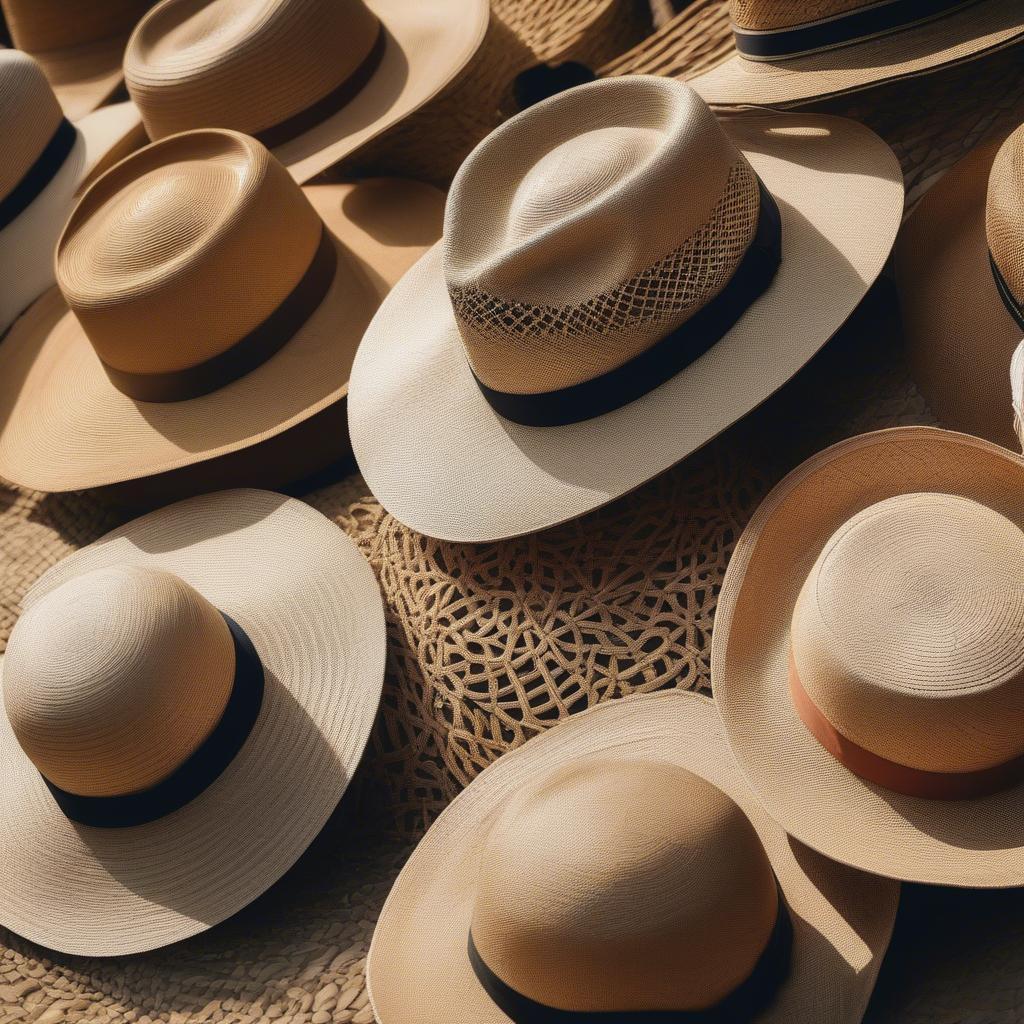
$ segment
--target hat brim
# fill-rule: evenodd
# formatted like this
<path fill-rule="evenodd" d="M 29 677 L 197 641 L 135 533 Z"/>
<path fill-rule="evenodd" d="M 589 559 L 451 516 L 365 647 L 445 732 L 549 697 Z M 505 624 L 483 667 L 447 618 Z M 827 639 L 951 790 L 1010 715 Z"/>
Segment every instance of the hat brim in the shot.
<path fill-rule="evenodd" d="M 66 818 L 15 738 L 6 715 L 0 709 L 0 768 L 5 782 L 0 793 L 0 851 L 5 867 L 0 884 L 0 923 L 31 940 L 66 953 L 106 956 L 140 952 L 186 938 L 234 914 L 277 880 L 314 839 L 341 798 L 363 753 L 382 690 L 385 650 L 384 608 L 372 570 L 353 543 L 337 526 L 304 503 L 265 491 L 225 491 L 181 502 L 132 522 L 68 557 L 42 576 L 24 601 L 27 608 L 63 582 L 104 566 L 125 565 L 154 567 L 176 574 L 244 628 L 265 666 L 265 696 L 256 724 L 238 755 L 212 784 L 183 808 L 147 825 L 112 830 L 79 825 Z"/>
<path fill-rule="evenodd" d="M 1024 20 L 1018 0 L 982 0 L 963 9 L 904 31 L 824 52 L 774 63 L 751 60 L 736 54 L 710 70 L 687 81 L 708 103 L 786 105 L 843 94 L 886 82 L 928 73 L 981 57 L 1024 38 Z"/>
<path fill-rule="evenodd" d="M 722 126 L 777 200 L 782 216 L 782 264 L 770 287 L 707 353 L 656 390 L 611 413 L 565 427 L 528 427 L 503 419 L 489 405 L 472 376 L 446 288 L 440 245 L 435 247 L 408 273 L 382 305 L 366 333 L 352 369 L 349 421 L 354 452 L 369 486 L 387 510 L 407 526 L 433 537 L 454 541 L 489 541 L 536 531 L 583 514 L 630 491 L 692 453 L 765 400 L 811 358 L 849 316 L 880 272 L 892 248 L 903 206 L 903 184 L 895 155 L 876 135 L 855 122 L 827 116 L 767 114 L 723 119 Z"/>
<path fill-rule="evenodd" d="M 905 493 L 936 492 L 965 496 L 999 512 L 1024 529 L 1024 459 L 985 440 L 930 427 L 903 427 L 857 436 L 819 453 L 787 476 L 764 500 L 739 540 L 727 570 L 717 606 L 711 658 L 712 685 L 732 749 L 751 786 L 766 809 L 790 834 L 834 860 L 888 877 L 956 886 L 1000 887 L 1024 885 L 1024 783 L 983 799 L 948 801 L 908 797 L 860 779 L 816 742 L 792 707 L 788 685 L 790 623 L 798 593 L 828 538 L 857 512 L 881 500 Z"/>
<path fill-rule="evenodd" d="M 731 758 L 713 701 L 681 690 L 656 694 L 628 697 L 578 714 L 488 767 L 437 819 L 400 874 L 380 915 L 368 958 L 367 981 L 372 1006 L 381 1024 L 448 1024 L 454 1017 L 480 1024 L 510 1024 L 475 978 L 466 951 L 482 849 L 495 816 L 514 793 L 562 766 L 587 758 L 663 761 L 688 769 L 719 787 L 739 805 L 757 830 L 784 894 L 795 926 L 791 971 L 770 1009 L 757 1017 L 758 1024 L 813 1020 L 852 1024 L 861 1020 L 892 932 L 900 890 L 896 884 L 835 864 L 792 841 L 759 805 Z"/>
<path fill-rule="evenodd" d="M 112 166 L 148 142 L 140 113 L 133 102 L 126 101 L 102 107 L 84 116 L 76 124 L 85 141 L 85 160 L 82 180 L 78 186 L 81 191 Z"/>
<path fill-rule="evenodd" d="M 918 204 L 904 226 L 896 246 L 894 256 L 909 366 L 919 388 L 941 424 L 1014 448 L 1018 447 L 1009 400 L 1000 402 L 999 395 L 1010 395 L 1010 361 L 1023 332 L 1009 313 L 1000 296 L 991 267 L 986 232 L 986 206 L 989 176 L 993 161 L 1006 133 L 971 152 L 935 184 Z"/>
<path fill-rule="evenodd" d="M 430 101 L 463 70 L 480 47 L 486 32 L 490 12 L 488 0 L 433 0 L 429 3 L 410 3 L 406 0 L 366 0 L 367 7 L 379 18 L 386 39 L 381 62 L 366 85 L 340 111 L 294 139 L 272 150 L 300 184 L 308 181 Z"/>
<path fill-rule="evenodd" d="M 305 192 L 335 238 L 339 259 L 335 280 L 319 307 L 284 347 L 262 365 L 219 390 L 192 400 L 167 403 L 140 402 L 123 395 L 111 382 L 77 319 L 69 312 L 57 288 L 45 293 L 12 327 L 0 348 L 0 474 L 16 483 L 39 490 L 64 491 L 98 487 L 162 473 L 234 452 L 275 436 L 346 397 L 351 360 L 369 321 L 389 289 L 440 234 L 444 194 L 429 185 L 397 179 L 375 179 L 355 184 L 309 186 Z"/>
<path fill-rule="evenodd" d="M 123 58 L 130 31 L 113 37 L 91 42 L 78 47 L 32 53 L 31 55 L 42 67 L 67 117 L 76 122 L 109 101 L 124 83 Z"/>

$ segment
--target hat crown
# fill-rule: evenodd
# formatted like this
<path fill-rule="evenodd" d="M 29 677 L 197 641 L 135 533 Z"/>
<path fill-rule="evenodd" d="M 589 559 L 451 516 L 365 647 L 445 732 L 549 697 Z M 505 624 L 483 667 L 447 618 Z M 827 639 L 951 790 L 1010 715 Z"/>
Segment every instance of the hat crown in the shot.
<path fill-rule="evenodd" d="M 168 373 L 196 366 L 225 352 L 265 321 L 292 291 L 309 268 L 322 237 L 322 222 L 301 190 L 261 143 L 238 133 L 214 130 L 188 133 L 151 145 L 111 169 L 87 192 L 72 215 L 57 248 L 57 282 L 101 360 L 115 369 L 136 374 Z"/>
<path fill-rule="evenodd" d="M 475 374 L 488 388 L 517 394 L 558 390 L 602 375 L 644 351 L 705 306 L 732 277 L 753 236 L 760 208 L 757 177 L 698 95 L 681 82 L 643 75 L 584 84 L 528 109 L 492 132 L 469 156 L 454 179 L 446 208 L 443 250 L 446 279 L 458 326 Z"/>
<path fill-rule="evenodd" d="M 592 762 L 562 768 L 513 800 L 493 826 L 483 850 L 472 923 L 473 940 L 485 964 L 511 988 L 541 1004 L 574 1011 L 682 1010 L 714 1005 L 745 981 L 767 944 L 775 922 L 778 894 L 770 863 L 753 826 L 739 807 L 714 785 L 670 763 Z"/>
<path fill-rule="evenodd" d="M 366 61 L 378 38 L 380 23 L 362 0 L 163 0 L 138 26 L 125 53 L 125 81 L 152 139 L 195 128 L 225 127 L 255 135 L 294 118 L 344 85 Z"/>
<path fill-rule="evenodd" d="M 826 544 L 801 591 L 793 616 L 792 644 L 795 668 L 804 691 L 843 736 L 881 758 L 916 769 L 943 773 L 975 771 L 1001 764 L 1024 753 L 1024 535 L 1018 526 L 991 508 L 957 495 L 924 493 L 899 495 L 868 507 L 843 525 Z"/>
<path fill-rule="evenodd" d="M 220 719 L 232 687 L 235 655 L 230 631 L 220 613 L 183 580 L 167 572 L 145 567 L 122 566 L 95 570 L 68 581 L 34 601 L 15 625 L 3 664 L 3 691 L 6 713 L 17 740 L 43 776 L 63 790 L 83 796 L 116 796 L 145 790 L 172 773 L 193 753 Z"/>
<path fill-rule="evenodd" d="M 730 0 L 730 16 L 733 23 L 741 28 L 756 30 L 771 30 L 798 26 L 849 13 L 859 9 L 876 5 L 878 0 Z"/>
<path fill-rule="evenodd" d="M 997 153 L 990 172 L 986 209 L 986 232 L 989 250 L 999 272 L 1017 304 L 1024 308 L 1024 125 L 1009 135 Z"/>
<path fill-rule="evenodd" d="M 54 135 L 63 116 L 60 106 L 41 68 L 31 56 L 18 50 L 0 49 L 0 136 L 4 141 L 3 152 L 0 156 L 0 200 L 5 199 L 23 179 L 39 158 Z"/>
<path fill-rule="evenodd" d="M 44 53 L 48 51 L 79 47 L 85 44 L 127 35 L 155 0 L 91 0 L 87 4 L 77 0 L 2 0 L 4 13 L 15 46 L 26 51 Z"/>

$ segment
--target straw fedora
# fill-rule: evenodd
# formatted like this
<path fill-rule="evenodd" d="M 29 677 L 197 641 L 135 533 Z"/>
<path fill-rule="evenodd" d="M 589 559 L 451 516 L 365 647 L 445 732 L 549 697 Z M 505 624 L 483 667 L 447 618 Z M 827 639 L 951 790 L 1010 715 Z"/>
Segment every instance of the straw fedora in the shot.
<path fill-rule="evenodd" d="M 0 750 L 5 782 L 0 799 L 5 870 L 0 887 L 0 922 L 24 937 L 64 952 L 104 956 L 144 951 L 193 935 L 237 912 L 282 875 L 308 846 L 335 807 L 359 762 L 380 699 L 385 651 L 383 608 L 371 569 L 348 538 L 329 521 L 301 502 L 265 491 L 243 490 L 204 495 L 134 520 L 47 571 L 29 594 L 2 663 L 4 711 L 0 716 Z"/>
<path fill-rule="evenodd" d="M 92 0 L 84 5 L 78 0 L 0 0 L 14 45 L 35 57 L 43 68 L 68 118 L 76 120 L 107 102 L 123 83 L 122 63 L 125 46 L 132 29 L 154 0 Z"/>
<path fill-rule="evenodd" d="M 366 983 L 380 1024 L 439 1024 L 456 1018 L 476 1022 L 669 1019 L 671 1013 L 703 1012 L 708 1020 L 860 1022 L 892 931 L 898 899 L 896 884 L 837 865 L 792 842 L 760 807 L 731 758 L 712 701 L 697 694 L 671 692 L 631 698 L 583 713 L 491 766 L 439 817 L 400 874 L 379 918 L 369 954 Z"/>
<path fill-rule="evenodd" d="M 624 77 L 580 86 L 532 107 L 496 130 L 471 154 L 455 178 L 446 207 L 444 238 L 406 275 L 373 319 L 353 365 L 349 418 L 353 449 L 367 482 L 385 507 L 401 521 L 427 535 L 457 541 L 490 540 L 535 531 L 582 514 L 636 487 L 697 449 L 776 390 L 828 340 L 859 302 L 887 259 L 899 223 L 903 194 L 898 164 L 888 147 L 867 129 L 839 118 L 761 114 L 717 120 L 698 96 L 682 83 L 654 77 Z"/>
<path fill-rule="evenodd" d="M 1024 332 L 1024 171 L 1024 125 L 1006 136 L 983 144 L 949 171 L 919 203 L 907 221 L 896 247 L 895 259 L 910 367 L 921 390 L 944 425 L 985 437 L 1008 447 L 1016 447 L 1012 415 L 1005 402 L 993 399 L 1005 393 L 1011 357 Z"/>
<path fill-rule="evenodd" d="M 819 453 L 786 477 L 761 504 L 738 543 L 720 595 L 712 644 L 711 682 L 736 759 L 767 810 L 794 837 L 844 863 L 903 880 L 980 887 L 1003 887 L 1024 884 L 1024 787 L 1021 783 L 1024 660 L 1022 580 L 1024 573 L 1024 460 L 989 441 L 933 428 L 909 427 L 858 436 Z"/>
<path fill-rule="evenodd" d="M 787 105 L 846 93 L 878 84 L 923 74 L 980 57 L 1024 39 L 1024 14 L 1018 0 L 785 0 L 730 0 L 729 7 L 733 33 L 733 56 L 689 80 L 691 85 L 711 104 Z M 695 12 L 694 17 L 707 19 L 707 10 Z"/>
<path fill-rule="evenodd" d="M 74 125 L 67 121 L 40 66 L 31 56 L 16 50 L 0 49 L 0 137 L 5 141 L 0 157 L 0 335 L 37 296 L 54 284 L 53 251 L 78 189 L 145 140 L 137 111 L 132 103 L 122 103 L 88 115 Z"/>
<path fill-rule="evenodd" d="M 0 347 L 0 474 L 24 486 L 53 491 L 98 487 L 179 470 L 267 442 L 345 399 L 352 354 L 384 293 L 437 236 L 443 195 L 432 187 L 394 180 L 299 188 L 261 143 L 240 133 L 211 130 L 180 134 L 147 147 L 108 171 L 83 197 L 64 230 L 55 255 L 58 285 L 21 316 Z M 337 431 L 330 439 L 341 450 L 346 437 Z M 396 238 L 417 237 L 422 244 L 396 244 Z M 287 462 L 286 446 L 276 453 Z"/>
<path fill-rule="evenodd" d="M 391 0 L 225 0 L 213 5 L 204 0 L 163 0 L 138 24 L 125 53 L 125 79 L 151 139 L 157 140 L 185 130 L 218 127 L 245 132 L 263 141 L 302 184 L 426 103 L 463 70 L 483 40 L 488 21 L 488 0 L 432 0 L 431 4 Z"/>

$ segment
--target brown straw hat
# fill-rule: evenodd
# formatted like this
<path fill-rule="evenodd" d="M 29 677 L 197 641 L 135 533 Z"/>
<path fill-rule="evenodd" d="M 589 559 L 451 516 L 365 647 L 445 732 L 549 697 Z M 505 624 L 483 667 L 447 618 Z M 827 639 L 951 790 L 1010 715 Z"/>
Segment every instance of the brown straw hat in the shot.
<path fill-rule="evenodd" d="M 853 437 L 813 457 L 785 478 L 762 503 L 737 544 L 719 599 L 712 650 L 712 683 L 731 745 L 745 774 L 769 813 L 796 838 L 844 863 L 903 880 L 980 887 L 1016 886 L 1024 882 L 1024 605 L 1024 460 L 985 440 L 931 428 L 908 427 Z"/>
<path fill-rule="evenodd" d="M 138 25 L 125 54 L 125 80 L 151 138 L 157 140 L 185 130 L 217 127 L 245 132 L 262 140 L 302 184 L 426 103 L 463 70 L 481 44 L 488 22 L 488 0 L 431 0 L 430 4 L 397 0 L 264 0 L 256 5 L 245 0 L 162 0 Z"/>
<path fill-rule="evenodd" d="M 787 105 L 841 94 L 959 64 L 1010 45 L 1024 38 L 1024 13 L 1018 0 L 765 0 L 730 0 L 729 9 L 733 32 L 733 56 L 693 78 L 690 83 L 711 104 Z M 694 12 L 693 18 L 709 18 L 708 10 Z"/>
<path fill-rule="evenodd" d="M 911 369 L 921 391 L 946 426 L 980 435 L 1008 447 L 1016 447 L 1012 415 L 1004 399 L 1011 358 L 1024 330 L 1024 125 L 1005 138 L 985 143 L 954 167 L 920 202 L 906 223 L 897 245 L 895 262 Z"/>
<path fill-rule="evenodd" d="M 51 492 L 96 487 L 180 469 L 265 442 L 345 399 L 351 359 L 369 320 L 389 288 L 436 237 L 443 195 L 429 186 L 394 180 L 300 188 L 260 142 L 234 132 L 212 130 L 181 134 L 149 146 L 110 170 L 86 192 L 64 231 L 56 255 L 58 291 L 47 293 L 16 323 L 0 348 L 0 474 L 19 484 Z M 395 245 L 388 229 L 399 216 L 417 228 L 423 245 Z"/>
<path fill-rule="evenodd" d="M 656 77 L 623 77 L 580 86 L 532 107 L 493 132 L 469 157 L 454 182 L 446 205 L 444 238 L 406 275 L 373 319 L 353 364 L 349 422 L 354 452 L 371 489 L 395 517 L 426 535 L 460 541 L 489 540 L 535 531 L 581 514 L 629 491 L 691 453 L 777 390 L 830 338 L 862 298 L 888 257 L 902 210 L 902 182 L 894 155 L 874 134 L 854 123 L 827 117 L 760 114 L 717 120 L 687 85 Z"/>
<path fill-rule="evenodd" d="M 0 918 L 5 926 L 45 946 L 77 954 L 115 955 L 151 949 L 193 935 L 235 913 L 280 877 L 315 837 L 341 797 L 362 754 L 380 698 L 385 648 L 383 609 L 372 572 L 350 539 L 306 504 L 268 491 L 223 491 L 180 503 L 134 521 L 69 557 L 45 574 L 29 594 L 4 656 L 0 749 L 5 783 L 0 799 L 5 870 L 0 889 Z"/>
<path fill-rule="evenodd" d="M 123 83 L 122 61 L 128 37 L 141 16 L 152 6 L 155 0 L 90 0 L 86 5 L 77 0 L 0 0 L 14 45 L 29 53 L 40 62 L 68 118 L 76 120 L 107 102 Z"/>
<path fill-rule="evenodd" d="M 759 805 L 729 754 L 713 702 L 700 695 L 670 692 L 627 699 L 583 713 L 488 768 L 436 821 L 399 876 L 376 925 L 367 968 L 371 1003 L 381 1024 L 446 1024 L 454 1018 L 486 1024 L 603 1019 L 643 1019 L 643 1013 L 708 1012 L 713 1020 L 860 1022 L 893 928 L 898 898 L 896 884 L 840 866 L 793 842 Z"/>

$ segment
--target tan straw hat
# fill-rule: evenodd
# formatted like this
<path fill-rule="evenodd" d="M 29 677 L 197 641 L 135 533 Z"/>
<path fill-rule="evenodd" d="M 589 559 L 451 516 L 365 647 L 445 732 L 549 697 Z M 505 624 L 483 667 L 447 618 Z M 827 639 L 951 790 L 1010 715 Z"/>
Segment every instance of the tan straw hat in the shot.
<path fill-rule="evenodd" d="M 745 774 L 769 813 L 793 836 L 843 863 L 904 880 L 979 887 L 1003 887 L 1024 884 L 1024 466 L 1023 459 L 985 440 L 932 428 L 908 427 L 854 437 L 819 453 L 786 477 L 763 502 L 738 542 L 719 598 L 712 649 L 712 684 L 731 745 Z"/>
<path fill-rule="evenodd" d="M 446 208 L 444 238 L 406 275 L 372 321 L 353 365 L 349 420 L 354 452 L 371 489 L 395 517 L 426 535 L 458 541 L 490 540 L 534 531 L 582 514 L 634 488 L 690 454 L 768 397 L 823 346 L 859 302 L 887 259 L 900 217 L 903 193 L 898 164 L 888 147 L 860 125 L 831 117 L 754 114 L 718 121 L 695 93 L 682 83 L 654 77 L 622 77 L 581 86 L 532 107 L 493 132 L 468 158 L 453 183 Z"/>
<path fill-rule="evenodd" d="M 0 474 L 21 485 L 52 491 L 97 487 L 180 469 L 265 442 L 345 399 L 352 356 L 369 320 L 389 288 L 437 236 L 443 195 L 429 186 L 393 180 L 300 189 L 260 142 L 235 132 L 212 130 L 180 134 L 147 147 L 110 170 L 86 192 L 64 231 L 56 255 L 58 291 L 47 293 L 16 323 L 0 348 Z M 395 244 L 411 234 L 422 244 Z M 347 443 L 340 430 L 335 435 L 340 449 Z"/>
<path fill-rule="evenodd" d="M 2 663 L 3 712 L 0 716 L 0 759 L 3 765 L 0 914 L 3 925 L 45 946 L 77 954 L 114 955 L 151 949 L 200 932 L 239 910 L 280 877 L 311 842 L 339 801 L 362 754 L 381 695 L 385 647 L 383 608 L 371 569 L 339 528 L 301 502 L 265 491 L 239 490 L 193 498 L 129 523 L 64 560 L 44 575 L 29 594 Z"/>
<path fill-rule="evenodd" d="M 1017 447 L 1012 414 L 1004 399 L 1011 358 L 1024 332 L 1024 125 L 1006 137 L 986 143 L 956 165 L 920 202 L 905 225 L 896 248 L 896 266 L 910 367 L 921 390 L 939 418 L 947 426 L 979 435 L 1009 447 Z"/>
<path fill-rule="evenodd" d="M 269 146 L 300 183 L 304 183 L 427 102 L 462 71 L 482 42 L 488 21 L 488 0 L 433 0 L 429 3 L 385 0 L 163 0 L 140 22 L 125 53 L 125 74 L 129 92 L 138 105 L 149 135 L 154 141 L 185 130 L 218 127 L 249 133 Z"/>
<path fill-rule="evenodd" d="M 370 998 L 380 1024 L 446 1024 L 453 1019 L 494 1024 L 605 1019 L 668 1019 L 668 1013 L 706 1011 L 714 1021 L 819 1021 L 848 1024 L 860 1022 L 892 931 L 898 899 L 897 885 L 830 862 L 792 841 L 761 808 L 729 754 L 713 702 L 696 694 L 669 692 L 626 699 L 577 716 L 488 768 L 437 820 L 400 874 L 379 919 L 367 963 Z"/>
<path fill-rule="evenodd" d="M 979 57 L 1024 39 L 1024 11 L 1017 0 L 733 0 L 729 3 L 734 46 L 732 57 L 693 78 L 690 83 L 709 103 L 785 105 L 841 94 L 881 83 L 927 73 Z M 694 16 L 708 18 L 709 12 L 703 10 Z"/>
<path fill-rule="evenodd" d="M 154 0 L 91 0 L 84 4 L 79 0 L 0 0 L 14 45 L 35 57 L 42 66 L 68 118 L 76 120 L 108 101 L 123 83 L 122 61 L 128 37 L 141 16 L 153 5 Z"/>

